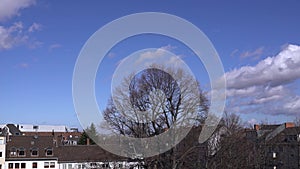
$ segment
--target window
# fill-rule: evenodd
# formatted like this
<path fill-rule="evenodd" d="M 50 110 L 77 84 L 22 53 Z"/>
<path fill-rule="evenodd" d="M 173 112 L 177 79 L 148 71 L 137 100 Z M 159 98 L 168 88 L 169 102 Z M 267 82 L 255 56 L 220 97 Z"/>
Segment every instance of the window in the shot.
<path fill-rule="evenodd" d="M 0 169 L 2 169 L 2 165 L 0 163 Z"/>
<path fill-rule="evenodd" d="M 20 164 L 19 163 L 15 163 L 15 169 L 19 169 L 20 168 Z"/>
<path fill-rule="evenodd" d="M 107 163 L 105 163 L 103 164 L 102 165 L 103 168 L 108 168 L 109 166 L 109 164 Z"/>
<path fill-rule="evenodd" d="M 38 156 L 38 149 L 37 148 L 33 148 L 31 151 L 31 156 Z"/>
<path fill-rule="evenodd" d="M 8 166 L 9 169 L 13 169 L 13 163 L 9 163 Z"/>
<path fill-rule="evenodd" d="M 44 168 L 49 168 L 49 162 L 44 162 Z"/>
<path fill-rule="evenodd" d="M 51 148 L 47 148 L 46 151 L 46 156 L 52 156 L 53 154 L 53 149 Z"/>
<path fill-rule="evenodd" d="M 38 168 L 37 162 L 33 162 L 32 164 L 32 168 Z"/>
<path fill-rule="evenodd" d="M 2 157 L 2 152 L 0 152 L 0 157 Z"/>
<path fill-rule="evenodd" d="M 50 162 L 50 168 L 55 168 L 55 162 Z"/>
<path fill-rule="evenodd" d="M 277 155 L 274 151 L 273 153 L 273 158 L 276 158 L 276 154 Z"/>
<path fill-rule="evenodd" d="M 18 154 L 20 156 L 25 156 L 25 149 L 24 148 L 20 148 Z"/>
<path fill-rule="evenodd" d="M 16 147 L 15 149 L 14 147 L 10 149 L 10 156 L 16 156 L 17 154 Z"/>
<path fill-rule="evenodd" d="M 21 169 L 25 169 L 26 167 L 26 163 L 21 163 Z"/>

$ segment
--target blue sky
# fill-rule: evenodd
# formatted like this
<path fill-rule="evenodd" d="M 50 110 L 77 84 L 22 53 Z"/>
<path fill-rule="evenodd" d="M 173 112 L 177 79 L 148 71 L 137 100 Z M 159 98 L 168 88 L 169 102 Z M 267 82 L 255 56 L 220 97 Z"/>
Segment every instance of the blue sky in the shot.
<path fill-rule="evenodd" d="M 300 104 L 299 75 L 300 59 L 300 44 L 299 1 L 255 1 L 247 2 L 231 1 L 227 2 L 205 1 L 82 1 L 8 0 L 0 0 L 0 123 L 64 124 L 70 126 L 79 126 L 72 99 L 72 77 L 75 64 L 80 51 L 84 44 L 93 33 L 106 24 L 122 16 L 139 12 L 162 12 L 176 15 L 191 22 L 204 32 L 214 45 L 223 63 L 228 80 L 228 102 L 226 110 L 240 114 L 245 121 L 254 122 L 266 121 L 279 123 L 292 120 L 299 116 Z M 204 89 L 209 90 L 209 81 L 201 62 L 194 61 L 195 57 L 185 45 L 173 39 L 157 35 L 141 35 L 123 41 L 115 46 L 105 58 L 98 71 L 96 82 L 96 95 L 102 110 L 110 93 L 110 82 L 113 72 L 120 60 L 135 51 L 147 48 L 167 48 L 174 53 L 183 58 L 197 76 Z"/>

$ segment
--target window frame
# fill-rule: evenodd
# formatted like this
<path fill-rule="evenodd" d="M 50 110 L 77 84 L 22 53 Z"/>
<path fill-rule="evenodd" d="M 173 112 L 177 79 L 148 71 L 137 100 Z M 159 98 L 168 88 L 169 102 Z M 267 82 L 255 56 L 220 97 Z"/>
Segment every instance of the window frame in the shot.
<path fill-rule="evenodd" d="M 14 163 L 14 168 L 16 169 L 20 169 L 20 163 Z"/>
<path fill-rule="evenodd" d="M 33 162 L 32 164 L 32 168 L 38 168 L 38 163 L 37 162 Z"/>
<path fill-rule="evenodd" d="M 50 162 L 49 165 L 50 168 L 55 168 L 55 162 Z"/>
<path fill-rule="evenodd" d="M 21 169 L 26 169 L 26 163 L 21 163 L 20 167 L 21 165 Z M 23 166 L 24 164 L 24 168 Z"/>
<path fill-rule="evenodd" d="M 13 169 L 14 168 L 13 164 L 14 165 L 13 163 L 9 163 L 8 165 L 8 169 Z"/>
<path fill-rule="evenodd" d="M 44 162 L 44 168 L 49 168 L 50 167 L 50 163 L 48 162 Z"/>
<path fill-rule="evenodd" d="M 53 156 L 54 152 L 53 154 L 53 148 L 47 148 L 45 151 L 45 155 L 48 156 Z M 48 152 L 51 152 L 51 154 L 48 154 Z"/>
<path fill-rule="evenodd" d="M 26 156 L 26 149 L 22 147 L 18 149 L 18 154 L 17 152 L 18 156 L 22 157 Z M 20 153 L 23 152 L 23 154 Z"/>
<path fill-rule="evenodd" d="M 39 156 L 39 152 L 38 148 L 32 148 L 31 151 L 31 156 L 35 157 Z M 32 153 L 35 152 L 36 152 L 36 155 Z"/>
<path fill-rule="evenodd" d="M 9 151 L 10 151 L 9 155 L 11 156 L 9 157 L 16 157 L 17 155 L 17 148 L 15 147 L 11 147 Z"/>

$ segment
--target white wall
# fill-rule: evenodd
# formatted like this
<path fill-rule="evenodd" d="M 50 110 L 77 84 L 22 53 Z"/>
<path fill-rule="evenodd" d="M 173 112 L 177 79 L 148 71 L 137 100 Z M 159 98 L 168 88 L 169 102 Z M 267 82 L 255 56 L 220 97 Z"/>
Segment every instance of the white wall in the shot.
<path fill-rule="evenodd" d="M 52 163 L 54 164 L 54 168 L 50 168 L 52 169 L 59 169 L 59 167 L 57 161 L 58 160 L 46 160 L 40 161 L 42 160 L 37 161 L 39 160 L 33 161 L 35 160 L 32 160 L 28 161 L 6 161 L 5 164 L 5 168 L 3 169 L 8 169 L 9 167 L 10 162 L 13 166 L 13 169 L 15 169 L 15 164 L 18 163 L 19 163 L 19 164 L 21 168 L 21 163 L 25 163 L 26 169 L 32 169 L 33 165 L 33 163 L 37 163 L 37 169 L 40 169 L 45 167 L 45 163 L 48 163 L 49 165 L 49 169 L 50 167 L 51 162 Z"/>
<path fill-rule="evenodd" d="M 107 168 L 103 167 L 106 169 L 127 169 L 131 167 L 129 166 L 134 166 L 139 163 L 135 162 L 107 162 L 109 163 L 101 162 L 87 162 L 85 163 L 59 163 L 59 169 L 90 169 L 95 167 L 95 165 L 94 166 L 90 166 L 93 165 L 90 163 L 96 163 L 96 166 L 97 164 L 98 168 L 102 168 L 102 164 L 108 164 L 109 167 Z M 136 169 L 139 167 L 134 167 L 134 169 Z M 119 165 L 120 164 L 122 165 Z"/>
<path fill-rule="evenodd" d="M 66 126 L 60 125 L 40 125 L 24 124 L 19 124 L 15 126 L 19 126 L 19 130 L 22 132 L 37 132 L 35 131 L 42 132 L 52 132 L 53 129 L 56 132 L 66 132 Z M 34 129 L 34 126 L 38 126 L 38 129 Z"/>
<path fill-rule="evenodd" d="M 6 147 L 5 143 L 6 145 L 5 138 L 5 137 L 0 136 L 0 151 L 2 155 L 0 158 L 0 165 L 2 165 L 2 169 L 4 168 L 5 160 Z"/>

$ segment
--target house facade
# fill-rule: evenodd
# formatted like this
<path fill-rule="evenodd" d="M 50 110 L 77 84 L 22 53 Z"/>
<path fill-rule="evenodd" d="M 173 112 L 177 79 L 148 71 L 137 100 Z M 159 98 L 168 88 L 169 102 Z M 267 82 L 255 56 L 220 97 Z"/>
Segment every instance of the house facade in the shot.
<path fill-rule="evenodd" d="M 0 134 L 0 169 L 4 169 L 5 167 L 5 159 L 6 147 L 5 143 L 6 144 L 5 136 L 1 136 Z"/>
<path fill-rule="evenodd" d="M 263 168 L 267 168 L 276 169 L 283 168 L 296 169 L 300 168 L 300 160 L 299 162 L 300 156 L 300 127 L 295 127 L 293 123 L 285 123 L 271 129 L 264 129 L 268 126 L 259 126 L 259 128 L 256 128 L 257 132 L 265 133 L 261 135 L 258 135 L 257 146 L 258 153 L 257 164 Z"/>
<path fill-rule="evenodd" d="M 24 132 L 20 135 L 15 135 L 7 134 L 6 136 L 0 137 L 0 152 L 2 152 L 2 156 L 0 158 L 1 169 L 39 169 L 43 168 L 58 169 L 71 169 L 116 168 L 124 169 L 131 168 L 137 168 L 138 163 L 130 161 L 126 158 L 115 155 L 108 152 L 96 145 L 88 145 L 66 144 L 65 136 L 69 139 L 75 136 L 69 134 L 56 136 L 57 133 L 53 135 L 47 135 L 43 132 L 41 137 L 38 132 L 34 135 L 24 135 Z"/>
<path fill-rule="evenodd" d="M 48 168 L 59 169 L 57 157 L 54 152 L 55 140 L 53 140 L 53 137 L 45 136 L 39 136 L 10 136 L 9 137 L 6 143 L 6 152 L 5 169 L 29 169 L 44 168 Z"/>

